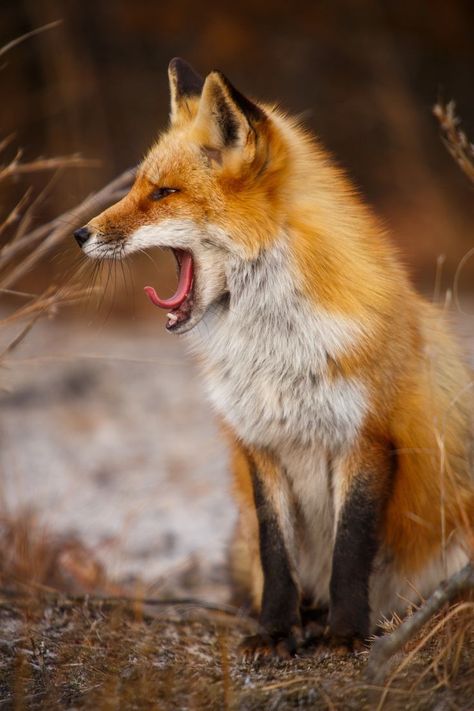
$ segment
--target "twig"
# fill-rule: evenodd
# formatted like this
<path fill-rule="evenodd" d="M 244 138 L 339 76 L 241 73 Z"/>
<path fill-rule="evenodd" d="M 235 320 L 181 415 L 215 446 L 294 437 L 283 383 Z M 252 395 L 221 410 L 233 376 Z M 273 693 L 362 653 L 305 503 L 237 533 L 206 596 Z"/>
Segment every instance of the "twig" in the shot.
<path fill-rule="evenodd" d="M 51 287 L 42 295 L 32 297 L 32 301 L 17 309 L 12 313 L 0 320 L 0 327 L 6 326 L 19 320 L 33 315 L 39 312 L 50 315 L 52 309 L 60 304 L 64 306 L 80 301 L 90 292 L 86 289 L 78 287 L 72 286 L 65 289 L 56 287 Z M 0 293 L 8 290 L 0 290 Z"/>
<path fill-rule="evenodd" d="M 96 167 L 100 166 L 100 161 L 95 159 L 89 159 L 83 158 L 79 155 L 64 156 L 45 159 L 37 159 L 33 161 L 23 163 L 19 161 L 20 156 L 18 153 L 13 160 L 7 165 L 0 168 L 0 180 L 2 180 L 22 174 L 30 174 L 36 172 L 55 170 L 59 168 L 72 167 L 76 168 L 81 167 L 81 168 Z"/>
<path fill-rule="evenodd" d="M 20 332 L 6 347 L 0 354 L 0 362 L 9 354 L 21 343 L 32 328 L 41 315 L 41 311 L 39 311 L 23 328 Z"/>
<path fill-rule="evenodd" d="M 16 134 L 13 132 L 1 140 L 0 141 L 0 152 L 3 152 L 12 142 L 15 138 Z"/>
<path fill-rule="evenodd" d="M 28 202 L 32 192 L 32 188 L 29 187 L 7 216 L 0 225 L 0 236 L 13 224 L 18 221 L 20 217 L 22 209 Z"/>
<path fill-rule="evenodd" d="M 29 205 L 22 216 L 14 235 L 9 239 L 9 244 L 11 244 L 19 239 L 29 231 L 32 222 L 34 218 L 35 212 L 41 204 L 51 192 L 53 188 L 63 173 L 63 168 L 58 168 L 46 184 L 35 198 Z"/>
<path fill-rule="evenodd" d="M 387 662 L 397 652 L 419 631 L 428 620 L 446 604 L 450 602 L 460 594 L 474 588 L 474 567 L 470 562 L 460 571 L 441 584 L 421 607 L 411 616 L 406 618 L 402 624 L 392 633 L 379 638 L 373 643 L 369 658 L 368 671 L 370 677 L 376 681 L 381 681 L 385 675 Z"/>
<path fill-rule="evenodd" d="M 18 297 L 30 299 L 34 298 L 38 298 L 39 296 L 38 294 L 27 292 L 9 289 L 0 289 L 0 294 L 3 293 L 13 296 L 18 296 Z"/>
<path fill-rule="evenodd" d="M 44 32 L 57 27 L 62 24 L 62 20 L 57 20 L 44 25 L 39 27 L 20 36 L 11 41 L 0 48 L 0 57 L 21 43 L 30 38 Z"/>
<path fill-rule="evenodd" d="M 471 182 L 474 183 L 474 145 L 468 139 L 465 133 L 459 127 L 461 121 L 455 112 L 455 102 L 451 101 L 446 104 L 439 101 L 433 108 L 433 113 L 438 120 L 443 134 L 443 140 L 448 150 L 461 169 Z"/>
<path fill-rule="evenodd" d="M 30 249 L 33 244 L 43 240 L 34 251 L 15 268 L 4 277 L 0 284 L 1 288 L 8 288 L 32 268 L 37 261 L 72 232 L 74 226 L 79 226 L 97 212 L 103 209 L 110 204 L 122 198 L 132 184 L 135 170 L 126 171 L 112 181 L 98 192 L 87 197 L 82 203 L 46 224 L 39 227 L 23 236 L 10 245 L 6 245 L 0 254 L 0 269 L 4 269 L 7 264 L 22 250 L 28 247 Z"/>

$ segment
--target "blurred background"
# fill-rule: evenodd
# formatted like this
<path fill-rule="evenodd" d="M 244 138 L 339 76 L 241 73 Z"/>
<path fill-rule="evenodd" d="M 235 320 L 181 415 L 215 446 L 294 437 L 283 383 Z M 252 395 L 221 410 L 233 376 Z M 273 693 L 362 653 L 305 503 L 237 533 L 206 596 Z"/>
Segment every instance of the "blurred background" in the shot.
<path fill-rule="evenodd" d="M 98 164 L 61 170 L 52 176 L 37 171 L 2 183 L 2 220 L 29 187 L 35 206 L 28 216 L 30 229 L 60 215 L 127 168 L 135 166 L 168 119 L 167 62 L 176 55 L 186 58 L 201 74 L 220 68 L 241 91 L 281 106 L 313 129 L 345 168 L 389 228 L 421 290 L 433 295 L 438 256 L 445 257 L 438 293 L 450 287 L 461 259 L 473 246 L 474 202 L 472 188 L 444 147 L 431 109 L 438 99 L 455 99 L 467 134 L 474 137 L 474 95 L 471 87 L 474 67 L 474 5 L 470 0 L 390 2 L 372 0 L 207 2 L 143 0 L 67 0 L 1 0 L 0 47 L 31 30 L 60 19 L 60 24 L 27 40 L 0 57 L 1 138 L 15 134 L 5 154 L 23 148 L 24 160 L 78 154 Z M 141 580 L 167 591 L 209 584 L 216 597 L 225 559 L 224 550 L 234 519 L 225 449 L 203 395 L 199 375 L 180 342 L 163 334 L 163 318 L 143 297 L 144 282 L 173 284 L 173 271 L 164 257 L 156 265 L 140 257 L 132 262 L 126 285 L 119 269 L 108 281 L 105 296 L 59 312 L 55 320 L 40 321 L 6 364 L 0 395 L 4 510 L 32 510 L 60 535 L 77 536 L 115 579 Z M 73 278 L 78 249 L 70 237 L 14 284 L 18 290 L 33 294 Z M 458 285 L 467 303 L 474 285 L 474 258 L 464 266 Z M 472 335 L 472 318 L 465 317 L 462 328 Z M 79 560 L 67 558 L 72 571 L 82 569 Z M 15 337 L 15 326 L 4 331 L 7 340 Z M 7 240 L 14 225 L 1 232 Z"/>
<path fill-rule="evenodd" d="M 101 161 L 98 169 L 67 172 L 43 208 L 53 215 L 71 205 L 127 167 L 137 163 L 168 119 L 167 63 L 173 55 L 183 56 L 203 74 L 219 67 L 244 92 L 280 105 L 317 132 L 388 224 L 420 284 L 431 287 L 437 254 L 445 254 L 447 280 L 472 242 L 474 200 L 466 182 L 439 141 L 437 125 L 430 110 L 438 97 L 455 100 L 468 132 L 474 124 L 474 98 L 471 85 L 474 65 L 474 7 L 471 0 L 391 2 L 360 0 L 275 2 L 251 1 L 194 3 L 190 0 L 167 3 L 156 0 L 97 0 L 93 3 L 76 0 L 2 0 L 1 43 L 48 22 L 61 19 L 63 24 L 21 45 L 5 59 L 0 78 L 3 86 L 2 133 L 15 133 L 28 156 L 78 153 Z"/>

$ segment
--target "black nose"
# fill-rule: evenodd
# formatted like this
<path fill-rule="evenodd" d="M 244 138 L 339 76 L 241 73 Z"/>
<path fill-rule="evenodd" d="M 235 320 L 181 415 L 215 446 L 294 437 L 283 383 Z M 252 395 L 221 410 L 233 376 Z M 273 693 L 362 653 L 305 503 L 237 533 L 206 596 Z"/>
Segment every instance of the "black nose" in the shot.
<path fill-rule="evenodd" d="M 79 246 L 82 247 L 86 242 L 91 234 L 88 228 L 89 227 L 82 227 L 74 231 L 74 236 Z"/>

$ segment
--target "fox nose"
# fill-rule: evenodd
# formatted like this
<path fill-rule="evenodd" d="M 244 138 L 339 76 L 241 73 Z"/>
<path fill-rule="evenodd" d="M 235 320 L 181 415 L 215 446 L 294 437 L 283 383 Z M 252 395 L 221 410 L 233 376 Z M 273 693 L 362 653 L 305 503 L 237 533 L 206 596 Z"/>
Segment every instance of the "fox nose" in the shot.
<path fill-rule="evenodd" d="M 90 236 L 91 234 L 88 227 L 84 226 L 74 231 L 74 236 L 79 246 L 82 248 Z"/>

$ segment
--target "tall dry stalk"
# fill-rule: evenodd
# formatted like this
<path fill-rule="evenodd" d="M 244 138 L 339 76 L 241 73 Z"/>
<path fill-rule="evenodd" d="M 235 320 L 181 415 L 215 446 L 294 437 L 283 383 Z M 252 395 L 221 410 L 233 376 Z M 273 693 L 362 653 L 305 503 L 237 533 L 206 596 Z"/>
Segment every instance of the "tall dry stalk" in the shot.
<path fill-rule="evenodd" d="M 85 292 L 81 287 L 74 285 L 52 285 L 41 294 L 22 293 L 15 289 L 16 284 L 26 274 L 46 255 L 70 235 L 75 226 L 81 225 L 95 213 L 123 197 L 133 178 L 133 171 L 126 171 L 98 192 L 89 196 L 78 205 L 49 222 L 30 230 L 32 208 L 44 197 L 46 189 L 33 201 L 31 197 L 31 190 L 27 188 L 22 198 L 7 211 L 0 223 L 0 237 L 4 241 L 0 247 L 0 295 L 4 297 L 2 301 L 6 305 L 6 297 L 10 297 L 5 311 L 0 320 L 0 327 L 21 319 L 28 319 L 26 326 L 0 354 L 0 358 L 17 346 L 28 332 L 36 319 L 45 314 L 52 314 L 58 305 L 77 301 Z M 77 155 L 21 162 L 21 150 L 17 152 L 12 160 L 0 162 L 0 192 L 12 178 L 42 171 L 58 171 L 67 167 L 82 168 L 97 164 L 97 162 L 82 158 Z M 4 155 L 11 141 L 9 137 L 0 142 L 0 154 Z M 20 305 L 10 306 L 12 298 L 20 299 Z"/>
<path fill-rule="evenodd" d="M 21 319 L 29 319 L 22 330 L 0 353 L 0 360 L 20 343 L 38 318 L 43 314 L 51 314 L 60 304 L 73 302 L 81 297 L 83 290 L 75 285 L 52 285 L 41 294 L 20 293 L 15 287 L 19 280 L 78 226 L 90 218 L 93 214 L 121 198 L 128 188 L 133 178 L 133 171 L 127 171 L 98 192 L 88 197 L 76 207 L 60 215 L 50 222 L 31 229 L 34 211 L 46 196 L 54 180 L 50 181 L 33 201 L 31 188 L 27 187 L 23 195 L 16 204 L 11 205 L 0 219 L 0 298 L 4 297 L 0 302 L 5 309 L 0 320 L 0 327 Z M 5 158 L 15 136 L 11 135 L 0 139 L 0 192 L 5 189 L 9 181 L 38 172 L 55 171 L 56 177 L 66 168 L 84 168 L 98 165 L 96 160 L 85 159 L 78 155 L 44 158 L 26 162 L 22 161 L 22 150 L 18 149 L 11 160 Z M 58 20 L 34 29 L 14 39 L 0 48 L 0 58 L 22 43 L 37 35 L 57 28 L 63 21 Z M 10 306 L 11 298 L 6 305 L 6 296 L 21 300 L 20 305 Z"/>
<path fill-rule="evenodd" d="M 83 169 L 97 166 L 99 161 L 83 158 L 78 154 L 24 161 L 22 150 L 13 148 L 14 134 L 0 140 L 0 190 L 2 210 L 0 217 L 0 333 L 4 340 L 0 350 L 0 365 L 4 365 L 13 350 L 23 341 L 39 318 L 54 315 L 59 307 L 78 301 L 88 292 L 82 285 L 71 283 L 64 277 L 63 283 L 52 284 L 41 293 L 27 293 L 18 289 L 18 282 L 64 240 L 72 238 L 72 231 L 99 211 L 122 197 L 133 179 L 133 171 L 126 171 L 98 192 L 87 197 L 75 207 L 42 224 L 35 223 L 35 214 L 65 169 Z M 64 536 L 54 536 L 40 526 L 31 512 L 10 514 L 0 506 L 0 581 L 2 585 L 20 583 L 29 585 L 58 584 L 61 589 L 85 590 L 100 588 L 108 589 L 100 566 L 89 551 L 80 542 Z M 0 57 L 34 35 L 58 26 L 58 21 L 32 31 L 14 40 L 0 49 Z M 45 185 L 36 196 L 28 183 L 27 177 L 39 173 L 47 174 Z M 8 199 L 12 181 L 21 186 L 26 183 L 21 197 L 16 201 Z M 17 330 L 12 337 L 11 328 L 12 324 Z"/>
<path fill-rule="evenodd" d="M 442 133 L 443 142 L 450 153 L 462 171 L 474 185 L 474 145 L 468 138 L 466 134 L 461 128 L 461 120 L 456 113 L 456 103 L 452 100 L 447 103 L 439 102 L 433 107 L 433 112 L 439 123 Z"/>

